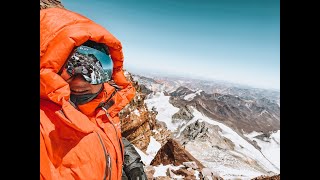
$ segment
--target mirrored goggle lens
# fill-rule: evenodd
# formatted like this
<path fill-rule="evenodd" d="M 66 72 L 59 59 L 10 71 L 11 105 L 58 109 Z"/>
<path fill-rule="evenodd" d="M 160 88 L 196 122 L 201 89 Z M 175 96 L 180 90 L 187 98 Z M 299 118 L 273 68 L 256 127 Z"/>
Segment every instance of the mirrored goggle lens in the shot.
<path fill-rule="evenodd" d="M 86 81 L 87 81 L 92 84 L 100 84 L 105 82 L 111 80 L 112 73 L 113 67 L 113 63 L 109 55 L 106 54 L 98 50 L 85 46 L 79 46 L 71 56 L 67 63 L 65 67 L 67 71 L 70 76 L 74 76 L 76 74 L 82 74 Z"/>

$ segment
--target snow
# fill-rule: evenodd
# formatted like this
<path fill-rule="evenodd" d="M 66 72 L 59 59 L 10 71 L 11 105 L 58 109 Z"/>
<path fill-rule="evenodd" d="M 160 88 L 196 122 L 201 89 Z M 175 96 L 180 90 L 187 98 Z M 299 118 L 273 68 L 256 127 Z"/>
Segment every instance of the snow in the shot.
<path fill-rule="evenodd" d="M 270 135 L 270 139 L 268 141 L 270 142 L 263 141 L 257 138 L 253 138 L 256 136 L 262 134 L 262 133 L 253 132 L 249 134 L 245 135 L 246 136 L 251 140 L 255 140 L 257 143 L 260 148 L 261 146 L 261 151 L 265 157 L 269 160 L 279 169 L 280 169 L 280 130 L 278 130 Z"/>
<path fill-rule="evenodd" d="M 159 134 L 160 132 L 158 130 L 154 129 L 151 131 L 155 134 Z"/>
<path fill-rule="evenodd" d="M 165 165 L 167 166 L 161 165 L 157 166 L 154 166 L 155 170 L 155 174 L 154 172 L 153 177 L 164 176 L 166 176 L 166 172 L 167 168 L 168 168 L 172 165 Z"/>
<path fill-rule="evenodd" d="M 280 143 L 280 130 L 276 131 L 278 132 L 272 133 L 270 137 L 273 138 Z"/>
<path fill-rule="evenodd" d="M 146 153 L 143 152 L 138 148 L 134 146 L 138 153 L 141 157 L 142 162 L 146 165 L 150 165 L 151 162 L 154 158 L 156 154 L 161 147 L 161 144 L 154 139 L 153 136 L 150 136 L 150 142 L 147 148 Z"/>
<path fill-rule="evenodd" d="M 220 166 L 220 171 L 224 172 L 223 177 L 226 180 L 240 179 L 243 180 L 250 180 L 255 177 L 261 176 L 263 174 L 253 170 L 252 171 L 241 168 L 237 168 L 224 166 L 221 168 Z"/>
<path fill-rule="evenodd" d="M 254 131 L 248 134 L 243 134 L 250 139 L 254 138 L 256 136 L 263 134 L 262 132 L 258 132 Z"/>
<path fill-rule="evenodd" d="M 171 164 L 167 165 L 161 165 L 163 164 L 156 166 L 154 166 L 155 170 L 155 172 L 153 176 L 154 177 L 163 176 L 167 176 L 166 173 L 168 168 L 175 170 L 177 170 L 182 167 L 184 166 L 175 166 Z M 177 176 L 171 178 L 181 178 L 182 180 L 183 176 L 181 176 L 175 175 Z"/>
<path fill-rule="evenodd" d="M 148 155 L 143 152 L 138 148 L 134 146 L 136 150 L 141 157 L 141 161 L 146 165 L 150 165 L 150 164 L 154 157 L 150 155 Z"/>
<path fill-rule="evenodd" d="M 218 132 L 226 138 L 230 139 L 235 145 L 235 154 L 236 152 L 238 157 L 239 156 L 243 158 L 247 158 L 249 160 L 248 158 L 250 158 L 257 161 L 263 168 L 269 171 L 273 171 L 275 173 L 280 173 L 280 168 L 279 168 L 271 163 L 261 152 L 252 145 L 249 143 L 229 127 L 221 123 L 214 120 L 210 119 L 202 114 L 193 107 L 191 107 L 193 111 L 194 118 L 191 120 L 183 127 L 180 130 L 179 136 L 182 131 L 190 124 L 193 123 L 198 120 L 201 122 L 204 121 L 211 124 L 216 125 L 218 125 L 222 130 L 222 132 Z M 229 173 L 247 176 L 251 178 L 258 176 L 256 175 L 260 175 L 262 174 L 252 168 L 252 170 L 245 171 L 244 169 L 229 168 L 227 166 L 223 166 L 223 164 L 218 167 L 211 167 L 214 168 L 218 168 L 217 171 L 224 175 L 231 174 Z M 276 134 L 275 133 L 274 138 L 276 139 L 280 136 Z"/>
<path fill-rule="evenodd" d="M 190 93 L 192 94 L 189 94 L 185 96 L 184 95 L 184 99 L 189 101 L 193 99 L 196 95 L 195 93 Z"/>
<path fill-rule="evenodd" d="M 239 156 L 243 158 L 242 154 L 232 151 L 230 151 L 213 147 L 211 143 L 207 141 L 208 142 L 199 142 L 189 143 L 185 146 L 187 150 L 207 168 L 211 169 L 222 177 L 226 180 L 229 179 L 242 179 L 248 178 L 248 179 L 259 176 L 264 174 L 244 162 L 248 159 L 242 160 L 238 159 Z"/>
<path fill-rule="evenodd" d="M 157 92 L 152 98 L 148 99 L 145 100 L 145 104 L 146 103 L 149 110 L 153 109 L 152 108 L 152 107 L 156 107 L 156 109 L 158 112 L 156 119 L 158 120 L 166 123 L 168 130 L 170 130 L 173 132 L 178 128 L 179 124 L 176 124 L 172 123 L 172 116 L 179 111 L 179 108 L 174 107 L 173 105 L 169 103 L 169 100 L 170 96 L 165 96 L 163 92 Z"/>
<path fill-rule="evenodd" d="M 185 96 L 184 95 L 184 99 L 189 101 L 192 100 L 195 96 L 200 95 L 200 94 L 202 91 L 203 90 L 199 90 L 194 93 L 189 94 Z"/>
<path fill-rule="evenodd" d="M 267 110 L 263 110 L 258 116 L 260 116 L 265 113 L 269 113 L 268 112 Z"/>
<path fill-rule="evenodd" d="M 154 139 L 153 136 L 150 136 L 150 142 L 147 148 L 146 152 L 149 156 L 150 155 L 154 157 L 158 151 L 161 147 L 161 144 Z"/>
<path fill-rule="evenodd" d="M 135 115 L 140 116 L 140 113 L 136 108 L 133 112 Z"/>
<path fill-rule="evenodd" d="M 241 168 L 231 168 L 224 166 L 223 172 L 227 172 L 223 175 L 224 180 L 239 180 L 237 179 L 246 180 L 250 180 L 255 177 L 261 176 L 262 174 L 258 172 L 245 170 Z"/>
<path fill-rule="evenodd" d="M 196 172 L 194 174 L 197 179 L 198 179 L 197 176 L 198 178 L 200 174 L 198 170 L 193 170 Z"/>

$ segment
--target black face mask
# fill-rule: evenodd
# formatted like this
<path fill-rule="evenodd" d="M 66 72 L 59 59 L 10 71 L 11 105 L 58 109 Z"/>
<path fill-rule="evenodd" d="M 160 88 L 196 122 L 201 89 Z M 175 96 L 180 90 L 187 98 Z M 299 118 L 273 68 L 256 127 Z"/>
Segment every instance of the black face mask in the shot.
<path fill-rule="evenodd" d="M 99 92 L 92 94 L 77 95 L 71 94 L 70 97 L 70 101 L 74 103 L 77 107 L 77 105 L 81 105 L 86 103 L 92 100 L 102 91 L 103 87 L 102 85 L 102 87 L 99 91 Z"/>

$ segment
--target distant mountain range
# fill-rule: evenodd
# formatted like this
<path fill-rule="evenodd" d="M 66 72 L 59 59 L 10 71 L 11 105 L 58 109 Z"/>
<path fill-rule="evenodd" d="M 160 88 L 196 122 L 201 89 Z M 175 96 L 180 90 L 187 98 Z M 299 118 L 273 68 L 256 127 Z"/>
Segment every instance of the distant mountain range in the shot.
<path fill-rule="evenodd" d="M 192 106 L 194 107 L 208 117 L 218 120 L 241 131 L 249 133 L 253 131 L 260 132 L 266 132 L 280 130 L 280 91 L 252 88 L 234 87 L 227 83 L 206 81 L 183 78 L 171 77 L 155 77 L 151 78 L 137 75 L 133 75 L 133 77 L 143 88 L 148 95 L 152 92 L 164 92 L 166 95 L 171 96 L 170 103 L 181 110 L 173 116 L 176 120 L 178 115 L 190 114 L 188 107 Z"/>
<path fill-rule="evenodd" d="M 231 83 L 224 81 L 220 81 L 196 79 L 189 78 L 176 76 L 162 76 L 158 75 L 154 76 L 146 76 L 134 75 L 138 80 L 139 78 L 140 83 L 154 90 L 155 87 L 150 86 L 163 86 L 169 92 L 176 90 L 178 87 L 182 86 L 187 87 L 193 91 L 202 90 L 209 94 L 216 93 L 224 94 L 229 95 L 238 96 L 246 100 L 252 100 L 265 98 L 274 103 L 277 103 L 280 107 L 280 91 L 278 90 L 267 89 L 255 88 L 249 86 L 238 84 Z"/>

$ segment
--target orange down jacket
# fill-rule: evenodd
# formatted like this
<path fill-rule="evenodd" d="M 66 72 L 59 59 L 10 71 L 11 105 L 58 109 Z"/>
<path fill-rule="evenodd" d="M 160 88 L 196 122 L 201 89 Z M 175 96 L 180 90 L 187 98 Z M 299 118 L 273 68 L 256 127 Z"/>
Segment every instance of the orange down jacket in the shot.
<path fill-rule="evenodd" d="M 77 13 L 61 8 L 49 8 L 40 10 L 40 179 L 51 180 L 68 180 L 72 179 L 95 180 L 109 179 L 116 180 L 121 179 L 123 158 L 123 145 L 121 139 L 120 121 L 118 114 L 130 101 L 135 96 L 135 90 L 130 82 L 125 79 L 123 68 L 123 56 L 121 43 L 109 32 L 104 28 L 91 20 Z M 68 83 L 60 76 L 57 73 L 64 64 L 74 47 L 78 46 L 88 40 L 91 40 L 99 43 L 103 43 L 109 47 L 110 53 L 114 66 L 112 78 L 116 84 L 121 89 L 117 91 L 114 87 L 104 82 L 104 89 L 95 99 L 86 104 L 82 105 L 77 109 L 70 103 L 70 91 Z M 97 106 L 104 102 L 110 97 L 114 100 L 114 104 L 105 111 Z M 113 96 L 110 95 L 115 92 Z"/>

